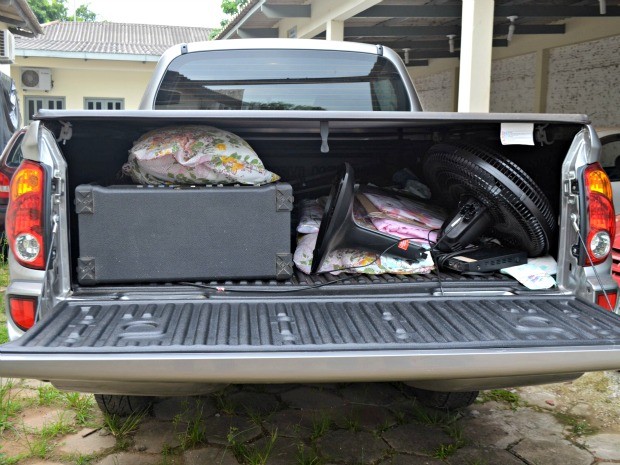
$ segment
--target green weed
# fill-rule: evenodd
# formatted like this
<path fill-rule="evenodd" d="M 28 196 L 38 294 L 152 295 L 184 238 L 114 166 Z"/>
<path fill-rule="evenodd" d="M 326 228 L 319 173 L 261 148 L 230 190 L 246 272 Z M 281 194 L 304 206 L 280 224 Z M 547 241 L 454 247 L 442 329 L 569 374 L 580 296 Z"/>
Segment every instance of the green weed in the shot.
<path fill-rule="evenodd" d="M 63 393 L 50 385 L 46 385 L 37 387 L 38 395 L 38 404 L 42 406 L 49 406 L 53 404 L 56 404 L 61 402 L 63 398 Z"/>
<path fill-rule="evenodd" d="M 0 465 L 14 465 L 24 458 L 23 456 L 14 456 L 10 457 L 5 454 L 1 452 L 0 453 Z"/>
<path fill-rule="evenodd" d="M 353 417 L 348 417 L 344 419 L 344 423 L 345 429 L 346 429 L 353 432 L 359 432 L 362 430 L 360 422 L 357 418 Z"/>
<path fill-rule="evenodd" d="M 232 427 L 229 431 L 227 438 L 228 444 L 238 461 L 246 465 L 265 465 L 267 462 L 277 438 L 277 430 L 271 432 L 266 443 L 261 447 L 259 447 L 254 444 L 246 444 L 242 442 L 238 442 L 237 439 L 240 433 L 237 428 Z"/>
<path fill-rule="evenodd" d="M 331 428 L 333 422 L 328 415 L 323 412 L 322 411 L 319 415 L 314 417 L 312 421 L 312 431 L 310 439 L 313 441 L 325 435 Z"/>
<path fill-rule="evenodd" d="M 504 389 L 493 389 L 495 390 L 483 391 L 480 395 L 482 402 L 492 401 L 508 403 L 512 410 L 516 410 L 521 404 L 521 400 L 518 394 Z"/>
<path fill-rule="evenodd" d="M 396 422 L 397 425 L 401 426 L 407 423 L 407 421 L 405 413 L 401 411 L 398 411 L 394 413 Z"/>
<path fill-rule="evenodd" d="M 92 395 L 84 395 L 74 392 L 69 393 L 64 393 L 65 404 L 75 412 L 77 424 L 84 425 L 93 418 L 94 399 Z"/>
<path fill-rule="evenodd" d="M 456 452 L 458 448 L 456 444 L 442 444 L 434 451 L 433 456 L 434 457 L 441 460 L 445 460 Z"/>
<path fill-rule="evenodd" d="M 205 442 L 206 434 L 206 427 L 203 420 L 204 403 L 196 399 L 193 414 L 187 423 L 185 429 L 185 431 L 179 434 L 179 439 L 182 449 L 187 449 L 198 445 Z M 177 428 L 184 417 L 186 417 L 189 407 L 189 403 L 187 403 L 183 414 L 178 415 L 173 419 L 173 423 Z"/>
<path fill-rule="evenodd" d="M 42 437 L 50 439 L 59 436 L 63 435 L 68 434 L 75 431 L 74 427 L 70 423 L 66 421 L 65 416 L 63 411 L 58 417 L 56 421 L 52 423 L 46 423 L 37 433 Z"/>
<path fill-rule="evenodd" d="M 25 442 L 29 452 L 29 456 L 43 459 L 47 458 L 53 449 L 53 445 L 52 441 L 50 437 L 38 435 L 30 438 L 25 434 Z"/>
<path fill-rule="evenodd" d="M 298 446 L 296 459 L 297 461 L 297 465 L 321 465 L 321 459 L 317 455 L 314 449 L 306 447 L 302 442 Z"/>
<path fill-rule="evenodd" d="M 15 399 L 12 389 L 14 388 L 15 384 L 12 380 L 0 381 L 0 437 L 4 431 L 13 428 L 12 420 L 17 413 L 21 410 L 22 406 L 19 401 Z"/>
<path fill-rule="evenodd" d="M 81 454 L 76 456 L 72 457 L 72 460 L 75 465 L 90 465 L 95 458 L 95 456 L 91 455 L 83 455 Z"/>
<path fill-rule="evenodd" d="M 127 417 L 121 417 L 117 415 L 104 414 L 104 424 L 117 441 L 117 447 L 124 450 L 129 444 L 130 435 L 136 431 L 147 412 L 145 409 L 144 411 L 132 414 Z"/>
<path fill-rule="evenodd" d="M 460 413 L 452 413 L 439 410 L 427 408 L 415 402 L 411 410 L 411 414 L 417 422 L 428 425 L 443 427 L 453 424 L 460 417 Z"/>
<path fill-rule="evenodd" d="M 227 396 L 226 392 L 217 392 L 211 395 L 215 402 L 216 408 L 221 412 L 228 415 L 235 415 L 237 407 L 233 401 Z"/>
<path fill-rule="evenodd" d="M 569 427 L 570 432 L 575 436 L 585 436 L 595 434 L 599 431 L 597 428 L 589 424 L 585 419 L 576 417 L 560 412 L 556 412 L 555 415 L 558 420 L 563 424 Z"/>
<path fill-rule="evenodd" d="M 7 324 L 6 323 L 5 305 L 4 300 L 4 291 L 0 295 L 0 344 L 3 344 L 9 341 Z"/>

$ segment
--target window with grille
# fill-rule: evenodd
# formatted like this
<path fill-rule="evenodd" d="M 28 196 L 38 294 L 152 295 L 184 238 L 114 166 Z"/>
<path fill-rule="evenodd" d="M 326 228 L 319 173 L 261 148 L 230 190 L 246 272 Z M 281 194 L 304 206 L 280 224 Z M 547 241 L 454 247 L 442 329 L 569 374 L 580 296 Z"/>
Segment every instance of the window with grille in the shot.
<path fill-rule="evenodd" d="M 36 96 L 26 96 L 24 102 L 26 123 L 31 122 L 34 116 L 38 111 L 43 109 L 56 110 L 60 110 L 65 109 L 65 97 Z"/>
<path fill-rule="evenodd" d="M 84 108 L 87 110 L 120 110 L 124 109 L 124 99 L 93 98 L 84 98 Z"/>

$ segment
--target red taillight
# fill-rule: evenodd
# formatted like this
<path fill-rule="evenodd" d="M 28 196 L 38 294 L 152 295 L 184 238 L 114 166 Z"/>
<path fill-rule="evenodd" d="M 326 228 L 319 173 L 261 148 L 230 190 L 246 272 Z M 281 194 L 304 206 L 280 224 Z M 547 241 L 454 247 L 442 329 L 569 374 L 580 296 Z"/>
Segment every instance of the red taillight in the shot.
<path fill-rule="evenodd" d="M 45 250 L 43 218 L 44 204 L 45 171 L 41 165 L 26 159 L 14 174 L 10 184 L 9 201 L 6 216 L 6 229 L 7 239 L 13 253 L 18 262 L 25 267 L 42 270 L 45 266 Z"/>
<path fill-rule="evenodd" d="M 0 199 L 9 199 L 10 179 L 4 173 L 0 173 Z"/>
<path fill-rule="evenodd" d="M 593 163 L 584 170 L 584 182 L 586 190 L 586 207 L 588 224 L 587 233 L 584 238 L 588 257 L 584 261 L 584 265 L 588 266 L 602 263 L 606 260 L 610 252 L 615 233 L 615 217 L 611 184 L 607 175 L 599 163 Z"/>
<path fill-rule="evenodd" d="M 608 292 L 606 297 L 605 294 L 601 293 L 597 295 L 597 304 L 607 310 L 613 311 L 616 305 L 617 299 L 617 292 Z"/>
<path fill-rule="evenodd" d="M 9 296 L 9 308 L 12 319 L 17 326 L 22 330 L 26 330 L 30 328 L 34 325 L 37 305 L 38 301 L 36 297 L 27 297 Z"/>

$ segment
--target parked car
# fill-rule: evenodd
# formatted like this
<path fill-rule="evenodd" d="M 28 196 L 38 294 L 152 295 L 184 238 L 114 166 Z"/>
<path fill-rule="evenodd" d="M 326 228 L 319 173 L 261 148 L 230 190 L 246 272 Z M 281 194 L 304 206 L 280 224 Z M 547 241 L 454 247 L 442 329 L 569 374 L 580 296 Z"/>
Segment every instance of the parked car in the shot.
<path fill-rule="evenodd" d="M 607 173 L 610 179 L 612 187 L 616 217 L 616 233 L 612 248 L 612 255 L 613 261 L 612 270 L 612 274 L 615 280 L 620 284 L 620 127 L 605 128 L 598 129 L 597 133 L 600 139 L 602 146 L 601 164 Z"/>
<path fill-rule="evenodd" d="M 6 211 L 8 206 L 10 182 L 14 173 L 22 160 L 21 144 L 27 128 L 22 128 L 13 134 L 2 152 L 0 156 L 0 231 L 4 233 Z"/>

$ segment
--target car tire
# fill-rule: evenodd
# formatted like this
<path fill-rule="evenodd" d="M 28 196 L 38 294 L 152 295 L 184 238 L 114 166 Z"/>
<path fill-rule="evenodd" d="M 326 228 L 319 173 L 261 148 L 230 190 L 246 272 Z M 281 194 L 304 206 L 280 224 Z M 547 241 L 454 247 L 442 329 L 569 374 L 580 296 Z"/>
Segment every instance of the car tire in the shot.
<path fill-rule="evenodd" d="M 119 395 L 95 394 L 95 399 L 99 408 L 105 414 L 126 417 L 135 414 L 143 413 L 149 410 L 154 400 L 154 397 Z"/>
<path fill-rule="evenodd" d="M 444 392 L 434 391 L 417 388 L 413 388 L 414 393 L 419 403 L 426 407 L 445 410 L 455 410 L 462 409 L 471 405 L 474 403 L 480 391 L 452 392 Z"/>

